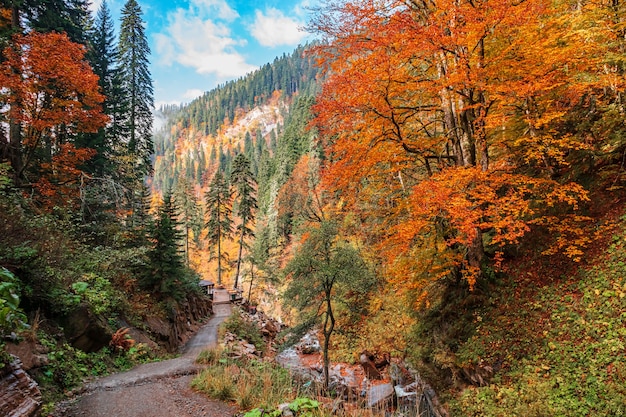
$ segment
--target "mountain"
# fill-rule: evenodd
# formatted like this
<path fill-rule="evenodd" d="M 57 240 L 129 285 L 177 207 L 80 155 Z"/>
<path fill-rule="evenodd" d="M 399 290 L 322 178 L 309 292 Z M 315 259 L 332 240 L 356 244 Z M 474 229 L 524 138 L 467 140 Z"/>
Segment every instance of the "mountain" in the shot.
<path fill-rule="evenodd" d="M 230 168 L 230 163 L 235 154 L 243 151 L 252 161 L 254 174 L 258 174 L 264 151 L 271 157 L 276 153 L 278 140 L 289 128 L 288 124 L 295 121 L 291 115 L 295 108 L 309 107 L 318 88 L 319 69 L 315 67 L 315 58 L 308 52 L 308 46 L 301 46 L 290 55 L 285 54 L 244 77 L 221 85 L 189 103 L 181 106 L 164 106 L 159 109 L 156 116 L 161 126 L 155 135 L 155 156 L 153 188 L 158 191 L 173 189 L 181 175 L 200 186 L 204 185 L 218 167 L 222 167 L 227 173 Z"/>
<path fill-rule="evenodd" d="M 309 151 L 315 151 L 316 132 L 307 126 L 312 117 L 311 109 L 320 86 L 321 73 L 310 45 L 305 45 L 276 59 L 244 77 L 224 84 L 185 105 L 160 107 L 156 115 L 159 127 L 154 138 L 155 147 L 154 174 L 150 183 L 155 201 L 168 192 L 180 195 L 191 193 L 196 204 L 193 210 L 202 213 L 204 194 L 217 169 L 230 176 L 232 162 L 237 154 L 244 153 L 251 163 L 251 170 L 257 182 L 258 212 L 256 216 L 256 245 L 261 247 L 259 251 L 267 254 L 282 241 L 288 240 L 291 227 L 289 214 L 279 216 L 277 200 L 281 187 L 287 182 L 300 158 Z M 190 251 L 191 264 L 205 277 L 214 279 L 215 267 L 206 260 L 215 258 L 201 235 L 201 227 L 189 227 L 193 230 L 187 239 L 195 243 Z M 233 242 L 228 242 L 226 250 L 230 254 L 235 250 Z M 200 213 L 199 222 L 205 217 Z"/>

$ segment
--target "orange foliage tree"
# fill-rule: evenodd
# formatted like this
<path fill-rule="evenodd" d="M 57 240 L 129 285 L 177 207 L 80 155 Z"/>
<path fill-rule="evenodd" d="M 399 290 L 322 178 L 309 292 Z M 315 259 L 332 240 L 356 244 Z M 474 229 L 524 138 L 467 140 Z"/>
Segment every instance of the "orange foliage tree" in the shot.
<path fill-rule="evenodd" d="M 95 132 L 106 124 L 108 119 L 102 112 L 101 105 L 104 99 L 98 88 L 98 79 L 84 58 L 86 48 L 69 40 L 66 34 L 50 33 L 42 34 L 34 31 L 24 35 L 15 35 L 10 45 L 3 52 L 5 60 L 0 71 L 0 101 L 3 106 L 0 115 L 3 121 L 10 122 L 12 128 L 10 144 L 12 151 L 11 163 L 17 183 L 23 184 L 25 179 L 31 184 L 39 182 L 37 186 L 47 194 L 54 193 L 59 184 L 67 185 L 78 180 L 81 174 L 77 167 L 92 156 L 94 152 L 74 148 L 72 141 L 80 133 Z"/>
<path fill-rule="evenodd" d="M 440 0 L 425 2 L 412 0 L 358 1 L 330 1 L 323 3 L 309 26 L 329 41 L 318 48 L 329 74 L 317 104 L 315 124 L 329 144 L 330 158 L 324 173 L 324 185 L 341 200 L 341 207 L 357 213 L 376 236 L 382 253 L 402 282 L 420 270 L 428 277 L 418 286 L 422 288 L 437 278 L 460 274 L 473 286 L 485 259 L 484 244 L 497 248 L 516 242 L 535 224 L 549 225 L 563 250 L 575 258 L 581 255 L 576 246 L 587 242 L 577 228 L 583 217 L 576 214 L 579 202 L 587 198 L 583 187 L 563 180 L 570 153 L 588 148 L 585 139 L 566 131 L 567 116 L 609 84 L 604 64 L 615 35 L 590 17 L 597 15 L 587 10 L 574 11 L 566 4 L 549 4 L 540 0 L 517 1 L 507 0 Z M 567 233 L 579 236 L 565 245 Z"/>

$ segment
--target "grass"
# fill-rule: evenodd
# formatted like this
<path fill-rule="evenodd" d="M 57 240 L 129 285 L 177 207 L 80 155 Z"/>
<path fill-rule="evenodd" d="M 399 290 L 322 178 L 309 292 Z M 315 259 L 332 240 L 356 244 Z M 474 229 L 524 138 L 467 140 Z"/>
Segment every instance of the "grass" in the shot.
<path fill-rule="evenodd" d="M 210 397 L 224 401 L 234 401 L 241 410 L 248 410 L 255 406 L 267 408 L 274 407 L 283 402 L 296 397 L 297 388 L 286 370 L 273 363 L 257 361 L 236 361 L 228 359 L 222 356 L 220 350 L 211 350 L 200 353 L 198 362 L 212 365 L 200 373 L 192 382 L 192 388 L 205 393 Z"/>
<path fill-rule="evenodd" d="M 197 362 L 209 365 L 192 382 L 192 387 L 196 390 L 204 393 L 211 398 L 236 404 L 246 417 L 264 416 L 268 417 L 282 415 L 276 410 L 280 404 L 289 403 L 291 409 L 296 417 L 330 417 L 333 399 L 322 397 L 319 392 L 312 392 L 310 387 L 306 388 L 294 382 L 287 370 L 272 362 L 249 360 L 232 360 L 227 357 L 227 352 L 218 348 L 202 352 L 198 357 Z M 342 416 L 349 417 L 373 417 L 377 415 L 372 410 L 359 408 L 355 405 L 347 405 Z M 311 404 L 318 404 L 314 408 Z"/>
<path fill-rule="evenodd" d="M 476 314 L 475 332 L 457 353 L 457 365 L 462 366 L 482 362 L 493 364 L 498 363 L 500 368 L 488 386 L 466 389 L 450 403 L 450 414 L 456 416 L 525 416 L 626 416 L 626 227 L 615 234 L 605 251 L 588 260 L 588 266 L 571 275 L 544 277 L 542 282 L 523 277 L 523 272 L 513 275 L 491 295 L 494 303 Z"/>

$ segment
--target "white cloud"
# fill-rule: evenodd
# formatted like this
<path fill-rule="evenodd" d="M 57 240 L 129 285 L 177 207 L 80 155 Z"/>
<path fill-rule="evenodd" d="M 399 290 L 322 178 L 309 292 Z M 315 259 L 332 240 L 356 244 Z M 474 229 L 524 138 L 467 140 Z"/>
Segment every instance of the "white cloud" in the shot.
<path fill-rule="evenodd" d="M 170 66 L 174 61 L 181 65 L 193 68 L 200 74 L 213 74 L 223 79 L 242 76 L 256 68 L 246 62 L 243 56 L 236 52 L 235 48 L 245 44 L 245 40 L 239 40 L 233 37 L 230 29 L 224 24 L 210 20 L 205 20 L 190 12 L 179 9 L 169 16 L 169 23 L 164 33 L 155 35 L 156 49 L 162 63 Z M 197 2 L 216 3 L 210 0 L 193 0 Z"/>
<path fill-rule="evenodd" d="M 305 32 L 300 30 L 302 23 L 292 18 L 285 16 L 279 9 L 271 8 L 263 12 L 257 9 L 254 23 L 248 28 L 253 37 L 263 46 L 274 47 L 284 45 L 296 45 L 302 41 L 307 35 Z"/>
<path fill-rule="evenodd" d="M 223 0 L 191 0 L 190 6 L 193 12 L 194 8 L 196 11 L 201 13 L 201 16 L 206 16 L 206 13 L 213 14 L 214 11 L 217 11 L 217 17 L 223 20 L 232 21 L 239 17 L 239 14 L 229 6 L 227 2 Z"/>
<path fill-rule="evenodd" d="M 183 98 L 186 99 L 192 100 L 200 96 L 204 93 L 202 90 L 198 89 L 189 89 L 183 93 Z"/>

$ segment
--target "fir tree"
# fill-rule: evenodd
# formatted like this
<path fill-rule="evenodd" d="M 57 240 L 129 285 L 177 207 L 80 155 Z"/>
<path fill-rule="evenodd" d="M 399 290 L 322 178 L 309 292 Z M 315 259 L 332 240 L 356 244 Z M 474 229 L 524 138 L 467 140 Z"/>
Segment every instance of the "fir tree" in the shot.
<path fill-rule="evenodd" d="M 141 9 L 136 0 L 128 0 L 122 11 L 122 15 L 118 53 L 119 71 L 122 91 L 128 98 L 125 119 L 128 131 L 128 149 L 130 156 L 136 158 L 138 176 L 149 174 L 152 170 L 151 157 L 153 150 L 152 130 L 153 120 L 152 110 L 154 106 L 153 87 L 151 76 L 148 67 L 149 63 L 148 58 L 150 51 L 145 33 Z"/>
<path fill-rule="evenodd" d="M 97 13 L 93 29 L 90 34 L 91 42 L 91 48 L 88 54 L 88 58 L 95 74 L 99 76 L 99 85 L 103 94 L 106 98 L 103 104 L 103 112 L 111 118 L 109 125 L 100 129 L 97 133 L 85 135 L 81 140 L 80 146 L 91 148 L 97 150 L 97 155 L 89 161 L 87 169 L 91 172 L 102 176 L 106 171 L 110 172 L 115 171 L 113 167 L 104 168 L 111 162 L 111 153 L 115 139 L 112 133 L 117 130 L 114 124 L 115 120 L 113 110 L 116 106 L 115 103 L 114 84 L 116 68 L 114 24 L 106 0 L 103 0 Z"/>
<path fill-rule="evenodd" d="M 183 235 L 185 248 L 185 259 L 187 267 L 189 267 L 189 258 L 190 242 L 189 235 L 192 230 L 195 242 L 198 242 L 198 237 L 202 228 L 201 211 L 192 185 L 186 177 L 182 176 L 178 180 L 174 191 L 176 200 L 178 203 L 181 211 L 182 225 L 184 229 Z"/>
<path fill-rule="evenodd" d="M 231 183 L 235 189 L 235 193 L 236 215 L 239 217 L 240 221 L 236 229 L 239 236 L 239 249 L 237 261 L 237 266 L 234 284 L 234 288 L 237 288 L 243 251 L 245 245 L 245 237 L 254 237 L 254 232 L 250 226 L 254 219 L 255 212 L 257 208 L 257 202 L 255 194 L 256 182 L 250 168 L 250 162 L 244 154 L 239 154 L 235 159 L 233 165 L 233 170 L 231 176 Z"/>
<path fill-rule="evenodd" d="M 154 292 L 162 296 L 170 296 L 177 299 L 180 294 L 181 287 L 180 277 L 185 275 L 183 260 L 181 255 L 180 246 L 181 234 L 177 228 L 178 227 L 176 209 L 171 194 L 167 193 L 164 197 L 163 204 L 159 210 L 157 219 L 151 234 L 153 245 L 149 253 L 150 267 L 148 272 L 144 277 L 141 283 L 144 288 Z"/>
<path fill-rule="evenodd" d="M 88 38 L 88 29 L 92 26 L 92 22 L 87 0 L 24 0 L 21 5 L 22 9 L 30 27 L 37 32 L 66 32 L 71 41 L 83 44 L 87 44 Z"/>
<path fill-rule="evenodd" d="M 224 176 L 221 171 L 217 171 L 206 194 L 206 209 L 208 216 L 206 227 L 208 231 L 207 237 L 209 244 L 217 246 L 217 260 L 218 258 L 217 282 L 218 286 L 222 284 L 222 258 L 227 259 L 227 255 L 222 253 L 221 243 L 223 239 L 229 238 L 233 235 L 231 196 L 230 188 Z"/>

